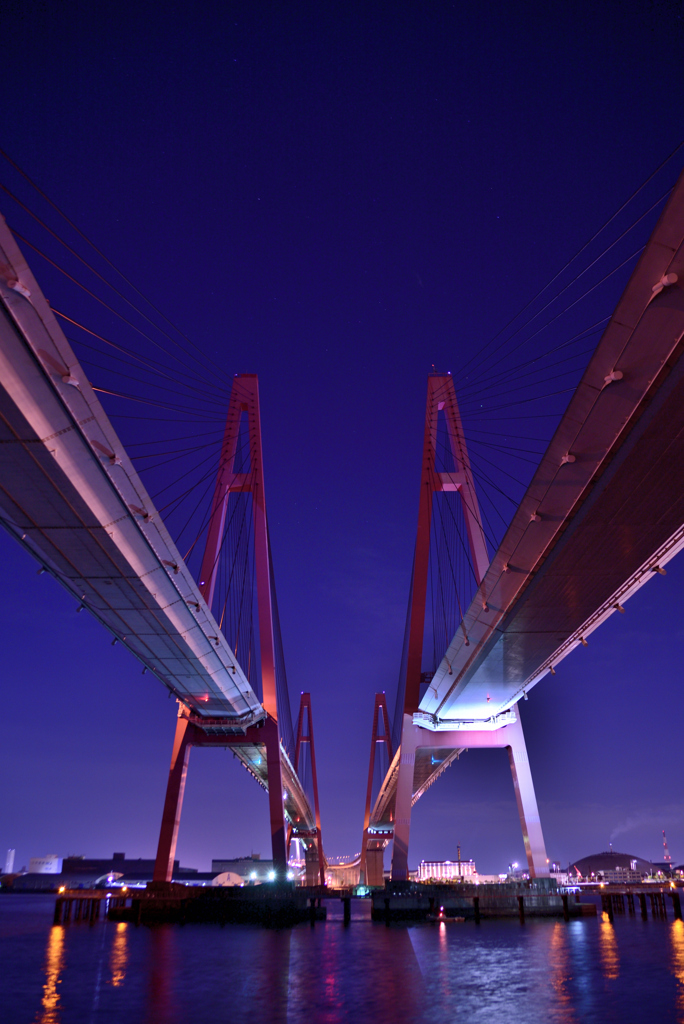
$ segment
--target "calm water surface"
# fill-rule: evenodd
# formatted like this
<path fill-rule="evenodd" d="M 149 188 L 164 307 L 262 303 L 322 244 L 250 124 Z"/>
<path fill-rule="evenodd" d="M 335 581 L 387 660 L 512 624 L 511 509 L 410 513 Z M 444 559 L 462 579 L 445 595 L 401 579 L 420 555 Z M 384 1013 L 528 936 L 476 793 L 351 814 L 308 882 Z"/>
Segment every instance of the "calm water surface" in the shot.
<path fill-rule="evenodd" d="M 351 926 L 343 927 L 339 904 L 330 904 L 328 922 L 277 931 L 255 927 L 202 925 L 142 927 L 112 923 L 51 925 L 54 896 L 0 896 L 0 1021 L 4 1024 L 87 1024 L 91 1022 L 195 1024 L 241 1021 L 257 1024 L 269 1022 L 400 1022 L 516 1024 L 566 1024 L 590 1022 L 684 1024 L 684 923 L 616 916 L 614 925 L 602 918 L 573 921 L 509 921 L 401 927 L 370 923 L 368 902 L 355 902 Z"/>

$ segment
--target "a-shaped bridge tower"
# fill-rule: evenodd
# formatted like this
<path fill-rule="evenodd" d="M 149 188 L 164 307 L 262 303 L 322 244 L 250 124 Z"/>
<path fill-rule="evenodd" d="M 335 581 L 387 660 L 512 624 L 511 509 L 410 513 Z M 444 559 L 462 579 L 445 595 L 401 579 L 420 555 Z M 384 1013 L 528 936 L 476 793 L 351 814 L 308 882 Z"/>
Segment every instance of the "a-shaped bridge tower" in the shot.
<path fill-rule="evenodd" d="M 522 728 L 518 717 L 510 714 L 505 728 L 473 723 L 469 729 L 461 722 L 457 733 L 429 732 L 414 722 L 421 705 L 421 691 L 431 687 L 433 676 L 422 671 L 431 551 L 431 529 L 439 496 L 456 493 L 460 499 L 473 576 L 479 589 L 489 566 L 486 541 L 452 376 L 432 372 L 428 382 L 417 533 L 407 622 L 406 653 L 402 668 L 395 714 L 395 736 L 400 742 L 393 757 L 385 697 L 377 693 L 361 860 L 362 877 L 371 885 L 382 885 L 383 849 L 393 837 L 392 874 L 393 880 L 408 880 L 408 856 L 411 808 L 425 791 L 465 748 L 507 747 L 530 870 L 536 876 L 546 873 L 546 855 Z M 372 767 L 378 741 L 387 743 L 391 764 L 371 812 Z M 460 628 L 465 646 L 470 644 L 463 622 Z M 379 711 L 385 726 L 378 739 Z M 488 613 L 487 598 L 481 597 L 482 611 Z"/>
<path fill-rule="evenodd" d="M 586 646 L 591 633 L 611 614 L 624 611 L 627 599 L 646 582 L 665 572 L 664 565 L 684 547 L 684 178 L 682 174 L 493 559 L 479 558 L 476 542 L 479 519 L 456 413 L 449 434 L 460 483 L 478 589 L 422 694 L 420 634 L 425 611 L 424 580 L 430 500 L 450 479 L 435 470 L 430 428 L 435 406 L 453 392 L 449 379 L 430 377 L 416 560 L 414 569 L 405 689 L 399 693 L 400 743 L 368 819 L 368 849 L 383 847 L 394 836 L 392 875 L 397 881 L 407 878 L 411 807 L 463 748 L 508 746 L 531 876 L 545 874 L 547 861 L 516 702 L 548 674 L 555 674 L 566 654 Z M 369 880 L 378 884 L 381 859 L 375 855 L 375 876 L 369 859 Z"/>

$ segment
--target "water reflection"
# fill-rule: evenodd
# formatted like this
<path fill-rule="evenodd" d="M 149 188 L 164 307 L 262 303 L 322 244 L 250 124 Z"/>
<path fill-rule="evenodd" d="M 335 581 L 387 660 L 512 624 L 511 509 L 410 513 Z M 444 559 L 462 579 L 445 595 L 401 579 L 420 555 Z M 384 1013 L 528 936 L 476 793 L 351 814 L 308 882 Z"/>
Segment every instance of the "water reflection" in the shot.
<path fill-rule="evenodd" d="M 304 1021 L 319 1024 L 347 1024 L 351 1022 L 381 1022 L 389 1019 L 395 1024 L 417 1024 L 428 1019 L 434 1024 L 440 1019 L 435 1013 L 434 997 L 428 1007 L 425 997 L 423 981 L 408 928 L 360 923 L 345 929 L 342 925 L 330 923 L 321 926 L 294 929 L 292 933 L 292 950 L 289 966 L 289 993 L 287 1007 L 287 1021 L 292 1024 Z M 280 1017 L 256 1017 L 270 1024 Z M 246 1018 L 253 1024 L 255 1017 L 251 1014 Z M 283 1004 L 275 1000 L 276 1009 Z M 445 966 L 445 978 L 449 969 Z"/>
<path fill-rule="evenodd" d="M 572 1024 L 577 1020 L 573 1007 L 573 999 L 568 986 L 572 979 L 571 964 L 567 933 L 567 925 L 557 922 L 553 927 L 549 948 L 549 964 L 551 985 L 555 993 L 557 1015 L 557 1019 L 565 1024 Z"/>
<path fill-rule="evenodd" d="M 617 944 L 614 929 L 607 915 L 604 911 L 599 922 L 599 953 L 604 975 L 608 979 L 614 980 L 618 978 L 620 965 Z"/>
<path fill-rule="evenodd" d="M 128 938 L 127 933 L 128 925 L 124 922 L 118 922 L 115 934 L 111 949 L 110 958 L 111 984 L 115 987 L 122 985 L 125 978 L 128 961 Z"/>
<path fill-rule="evenodd" d="M 439 988 L 441 997 L 450 1002 L 452 994 L 451 976 L 447 928 L 447 923 L 443 921 L 438 923 L 438 966 Z"/>
<path fill-rule="evenodd" d="M 169 1023 L 178 1020 L 178 1007 L 173 985 L 176 963 L 176 934 L 173 925 L 160 925 L 150 929 L 150 964 L 147 1020 L 152 1024 Z"/>
<path fill-rule="evenodd" d="M 288 1018 L 288 1001 L 290 985 L 290 952 L 292 933 L 291 929 L 269 930 L 264 935 L 264 948 L 263 973 L 260 979 L 259 992 L 259 1002 L 263 1001 L 268 1010 L 266 1019 L 276 1024 L 285 1023 Z"/>
<path fill-rule="evenodd" d="M 680 920 L 675 920 L 672 925 L 670 935 L 672 950 L 672 968 L 676 981 L 677 1018 L 678 1024 L 684 1024 L 684 922 Z"/>
<path fill-rule="evenodd" d="M 32 1021 L 36 1024 L 95 1024 L 99 1021 L 165 1024 L 216 1024 L 238 1020 L 254 1024 L 351 1024 L 392 1020 L 392 1024 L 511 1024 L 586 1024 L 612 1020 L 639 1024 L 684 1023 L 684 922 L 670 922 L 654 927 L 626 917 L 612 924 L 602 917 L 567 922 L 532 921 L 523 929 L 514 921 L 488 921 L 477 929 L 473 923 L 387 927 L 362 920 L 345 929 L 341 920 L 281 930 L 253 927 L 171 926 L 137 929 L 131 925 L 103 922 L 95 928 L 53 926 L 40 920 L 53 910 L 35 902 L 20 914 L 18 898 L 0 902 L 0 1021 Z"/>
<path fill-rule="evenodd" d="M 64 926 L 56 925 L 51 928 L 49 934 L 46 954 L 45 969 L 46 978 L 43 988 L 42 1007 L 36 1018 L 37 1024 L 58 1024 L 60 1017 L 60 997 L 59 986 L 61 982 L 60 976 L 64 966 L 65 958 L 64 954 L 65 934 Z"/>

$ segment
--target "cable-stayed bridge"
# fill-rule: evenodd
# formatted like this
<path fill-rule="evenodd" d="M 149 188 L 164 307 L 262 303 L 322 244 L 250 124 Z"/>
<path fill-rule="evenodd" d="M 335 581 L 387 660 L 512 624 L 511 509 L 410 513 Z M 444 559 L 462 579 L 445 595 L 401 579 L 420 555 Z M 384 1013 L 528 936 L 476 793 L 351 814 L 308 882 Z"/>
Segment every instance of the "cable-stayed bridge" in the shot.
<path fill-rule="evenodd" d="M 460 752 L 471 748 L 506 747 L 508 751 L 531 876 L 547 874 L 547 859 L 517 702 L 572 651 L 587 644 L 591 633 L 611 614 L 623 612 L 625 602 L 684 546 L 684 174 L 679 180 L 497 551 L 490 561 L 451 375 L 433 374 L 429 379 L 418 526 L 406 644 L 392 738 L 387 715 L 378 741 L 378 706 L 385 703 L 377 694 L 361 868 L 370 883 L 380 882 L 383 848 L 393 839 L 392 878 L 407 879 L 411 807 Z M 431 545 L 431 518 L 448 491 L 458 492 L 462 503 L 477 591 L 434 673 L 422 673 L 426 603 Z M 372 808 L 370 779 L 377 742 L 386 744 L 392 761 Z M 440 454 L 438 417 L 446 417 L 444 451 Z M 438 465 L 445 452 L 452 462 L 450 470 Z"/>
<path fill-rule="evenodd" d="M 234 378 L 199 584 L 191 575 L 3 219 L 0 225 L 0 513 L 2 524 L 71 595 L 112 633 L 113 643 L 122 642 L 179 701 L 179 713 L 155 876 L 168 882 L 173 864 L 189 754 L 191 746 L 229 746 L 269 796 L 274 866 L 284 877 L 290 838 L 302 839 L 311 882 L 321 877 L 324 865 L 318 812 L 312 809 L 297 772 L 302 735 L 301 718 L 297 746 L 293 744 L 288 693 L 278 642 L 277 613 L 266 514 L 257 377 L 251 374 Z M 252 557 L 245 546 L 247 568 L 255 573 L 258 608 L 258 672 L 245 671 L 211 611 L 221 551 L 226 541 L 226 515 L 233 495 L 248 499 Z M 254 624 L 247 614 L 251 642 L 244 646 L 250 661 L 255 653 Z M 306 740 L 313 746 L 309 704 Z M 261 683 L 261 699 L 249 677 Z M 236 470 L 240 447 L 246 449 Z"/>
<path fill-rule="evenodd" d="M 684 330 L 684 185 L 677 186 L 492 560 L 452 376 L 435 372 L 429 376 L 417 536 L 405 646 L 393 727 L 384 695 L 375 696 L 372 751 L 383 747 L 391 764 L 376 795 L 371 761 L 360 870 L 370 883 L 381 884 L 383 849 L 394 838 L 393 877 L 407 878 L 411 807 L 463 750 L 496 746 L 508 748 L 530 871 L 544 875 L 547 858 L 516 701 L 575 649 L 642 584 L 662 571 L 684 540 L 682 341 Z M 0 512 L 4 527 L 92 614 L 181 702 L 156 865 L 158 880 L 170 879 L 191 746 L 229 746 L 268 793 L 274 861 L 284 873 L 289 839 L 300 838 L 307 851 L 307 879 L 322 879 L 325 862 L 321 841 L 310 701 L 302 695 L 296 743 L 291 726 L 265 506 L 257 378 L 244 374 L 233 381 L 199 573 L 194 578 L 142 482 L 7 227 L 0 226 Z M 445 524 L 459 507 L 476 593 L 467 607 L 451 592 L 452 638 L 433 627 L 433 644 L 443 643 L 432 671 L 426 672 L 426 611 L 432 578 L 449 591 L 452 552 Z M 247 593 L 228 640 L 227 601 L 220 601 L 222 558 L 235 542 L 230 571 L 243 574 L 232 592 Z M 308 799 L 299 766 L 307 751 L 313 772 L 313 799 Z M 443 540 L 434 540 L 438 520 Z"/>

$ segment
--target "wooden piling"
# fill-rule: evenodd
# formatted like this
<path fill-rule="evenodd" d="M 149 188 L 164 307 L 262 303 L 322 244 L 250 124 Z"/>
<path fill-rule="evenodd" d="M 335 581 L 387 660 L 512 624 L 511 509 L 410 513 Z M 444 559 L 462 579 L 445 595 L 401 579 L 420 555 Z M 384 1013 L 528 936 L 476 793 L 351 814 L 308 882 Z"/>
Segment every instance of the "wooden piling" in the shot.
<path fill-rule="evenodd" d="M 475 923 L 480 924 L 480 913 L 479 896 L 473 896 L 473 903 L 474 915 Z"/>
<path fill-rule="evenodd" d="M 350 924 L 351 918 L 351 900 L 348 896 L 343 898 L 342 903 L 343 901 L 344 924 L 345 926 Z"/>
<path fill-rule="evenodd" d="M 525 923 L 525 915 L 524 900 L 524 896 L 518 894 L 517 901 L 518 899 L 519 915 L 520 923 L 523 924 Z"/>
<path fill-rule="evenodd" d="M 565 922 L 569 921 L 569 916 L 568 894 L 562 894 L 563 914 Z"/>
<path fill-rule="evenodd" d="M 679 893 L 675 891 L 671 891 L 670 895 L 672 900 L 674 916 L 675 920 L 682 920 L 682 914 L 681 901 Z"/>

